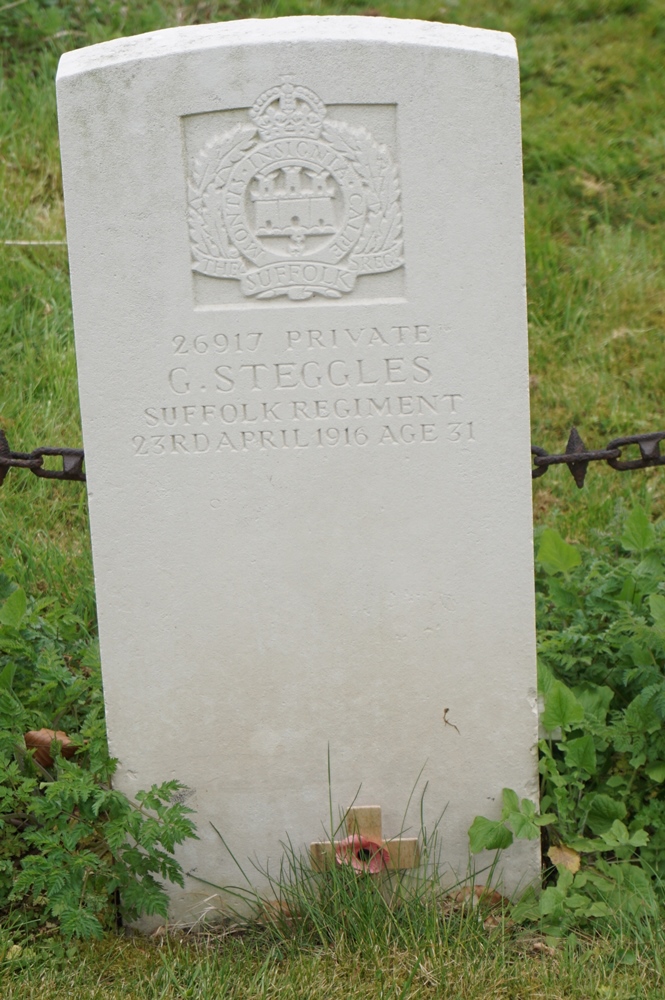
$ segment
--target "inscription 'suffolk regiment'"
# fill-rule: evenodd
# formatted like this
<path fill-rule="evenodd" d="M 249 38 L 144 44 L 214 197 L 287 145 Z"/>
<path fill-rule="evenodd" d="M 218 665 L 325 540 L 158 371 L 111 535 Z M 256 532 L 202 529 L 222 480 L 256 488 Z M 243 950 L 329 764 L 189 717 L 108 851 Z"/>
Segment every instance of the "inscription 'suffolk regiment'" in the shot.
<path fill-rule="evenodd" d="M 214 278 L 239 280 L 243 295 L 266 299 L 284 295 L 296 301 L 318 295 L 334 299 L 353 291 L 357 276 L 392 271 L 403 266 L 400 197 L 397 170 L 386 147 L 376 142 L 365 128 L 326 119 L 326 107 L 316 94 L 302 86 L 286 83 L 262 93 L 248 113 L 253 124 L 240 124 L 207 143 L 195 158 L 189 184 L 189 224 L 195 271 Z"/>

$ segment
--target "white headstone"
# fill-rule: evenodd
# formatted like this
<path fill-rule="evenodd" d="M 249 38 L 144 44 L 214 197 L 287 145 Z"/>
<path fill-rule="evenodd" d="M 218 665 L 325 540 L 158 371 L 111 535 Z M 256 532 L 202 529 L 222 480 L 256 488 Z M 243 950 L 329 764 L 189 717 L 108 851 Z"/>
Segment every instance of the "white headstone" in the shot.
<path fill-rule="evenodd" d="M 238 873 L 210 824 L 217 827 L 238 859 L 276 866 L 286 834 L 299 847 L 321 838 L 328 815 L 328 753 L 334 806 L 380 803 L 385 837 L 404 833 L 403 812 L 421 774 L 405 825 L 418 834 L 420 789 L 426 780 L 425 819 L 430 828 L 441 814 L 442 859 L 461 875 L 468 866 L 467 830 L 476 813 L 498 815 L 504 785 L 532 798 L 537 794 L 534 632 L 527 359 L 518 70 L 514 39 L 507 34 L 422 22 L 358 17 L 303 17 L 184 27 L 106 43 L 63 55 L 58 76 L 60 132 L 105 695 L 111 751 L 121 762 L 116 785 L 128 793 L 174 777 L 189 786 L 200 839 L 180 852 L 184 868 L 215 884 L 238 884 Z M 505 857 L 505 883 L 511 889 L 537 875 L 538 849 L 532 842 Z M 174 917 L 193 920 L 210 889 L 192 879 L 173 895 Z"/>

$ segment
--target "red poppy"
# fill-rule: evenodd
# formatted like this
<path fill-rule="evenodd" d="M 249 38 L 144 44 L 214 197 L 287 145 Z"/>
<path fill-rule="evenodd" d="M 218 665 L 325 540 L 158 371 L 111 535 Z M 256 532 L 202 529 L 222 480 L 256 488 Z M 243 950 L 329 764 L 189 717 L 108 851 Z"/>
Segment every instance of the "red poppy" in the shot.
<path fill-rule="evenodd" d="M 355 871 L 375 874 L 387 869 L 390 859 L 388 850 L 378 843 L 357 834 L 354 834 L 335 844 L 336 862 L 341 865 L 349 863 Z"/>

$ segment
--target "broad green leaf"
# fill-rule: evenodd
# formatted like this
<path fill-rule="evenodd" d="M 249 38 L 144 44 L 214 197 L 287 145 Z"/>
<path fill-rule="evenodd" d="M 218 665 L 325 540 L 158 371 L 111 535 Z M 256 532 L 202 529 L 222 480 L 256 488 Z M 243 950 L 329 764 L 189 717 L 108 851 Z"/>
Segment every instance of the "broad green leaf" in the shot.
<path fill-rule="evenodd" d="M 502 813 L 503 818 L 514 812 L 519 812 L 520 808 L 520 802 L 517 793 L 513 790 L 505 787 L 502 791 L 503 810 Z"/>
<path fill-rule="evenodd" d="M 609 830 L 602 834 L 602 839 L 609 848 L 614 849 L 621 847 L 639 847 L 646 846 L 649 841 L 649 835 L 645 830 L 641 829 L 636 830 L 632 835 L 622 821 L 617 819 L 612 824 Z"/>
<path fill-rule="evenodd" d="M 581 557 L 576 548 L 565 541 L 555 529 L 545 529 L 541 536 L 540 544 L 536 558 L 548 574 L 554 574 L 560 572 L 567 574 L 581 563 Z"/>
<path fill-rule="evenodd" d="M 601 835 L 609 830 L 616 819 L 622 820 L 626 814 L 626 808 L 623 802 L 616 800 L 605 794 L 599 793 L 592 796 L 588 803 L 587 824 L 594 834 Z"/>
<path fill-rule="evenodd" d="M 585 910 L 590 903 L 588 896 L 578 893 L 573 893 L 566 898 L 566 906 L 575 910 Z"/>
<path fill-rule="evenodd" d="M 565 893 L 556 886 L 550 886 L 543 891 L 540 897 L 539 905 L 539 909 L 541 916 L 546 916 L 554 913 L 562 907 L 565 897 Z"/>
<path fill-rule="evenodd" d="M 617 818 L 612 824 L 609 830 L 603 835 L 603 839 L 611 838 L 617 845 L 628 844 L 630 840 L 630 835 L 628 830 L 624 823 Z"/>
<path fill-rule="evenodd" d="M 611 702 L 614 697 L 614 691 L 606 685 L 583 683 L 571 689 L 584 709 L 586 718 L 592 718 L 602 723 L 606 718 Z"/>
<path fill-rule="evenodd" d="M 648 776 L 653 780 L 660 783 L 665 780 L 665 762 L 660 761 L 649 765 L 645 769 Z"/>
<path fill-rule="evenodd" d="M 556 887 L 566 893 L 574 884 L 574 876 L 572 872 L 564 867 L 558 871 L 559 873 Z"/>
<path fill-rule="evenodd" d="M 508 821 L 518 839 L 524 839 L 533 840 L 540 837 L 540 829 L 532 819 L 520 812 L 514 812 L 509 815 Z"/>
<path fill-rule="evenodd" d="M 535 839 L 540 835 L 539 826 L 544 824 L 539 822 L 540 818 L 536 816 L 536 805 L 530 800 L 525 798 L 521 800 L 513 789 L 503 788 L 503 800 L 502 821 L 508 822 L 515 835 L 519 839 Z"/>
<path fill-rule="evenodd" d="M 553 813 L 541 813 L 533 818 L 534 823 L 539 826 L 543 826 L 550 825 L 556 822 L 557 818 L 557 815 Z"/>
<path fill-rule="evenodd" d="M 565 745 L 565 754 L 566 764 L 571 768 L 586 771 L 589 775 L 593 775 L 596 771 L 596 752 L 593 738 L 590 734 L 582 737 L 568 741 Z"/>
<path fill-rule="evenodd" d="M 542 695 L 547 695 L 547 694 L 556 681 L 552 672 L 543 660 L 538 656 L 537 663 L 537 681 L 538 693 Z"/>
<path fill-rule="evenodd" d="M 14 676 L 16 669 L 16 665 L 13 663 L 8 663 L 0 673 L 0 690 L 10 690 L 12 686 Z"/>
<path fill-rule="evenodd" d="M 619 883 L 636 892 L 646 895 L 651 895 L 653 892 L 653 884 L 649 875 L 644 869 L 633 865 L 629 863 L 621 863 L 608 866 Z"/>
<path fill-rule="evenodd" d="M 641 691 L 626 708 L 624 715 L 625 725 L 631 730 L 638 732 L 655 733 L 662 727 L 662 720 L 657 710 L 657 700 L 655 696 L 656 692 L 652 688 Z"/>
<path fill-rule="evenodd" d="M 533 888 L 529 886 L 518 902 L 511 908 L 511 917 L 517 923 L 521 923 L 538 919 L 539 913 L 539 901 Z"/>
<path fill-rule="evenodd" d="M 561 611 L 573 612 L 578 608 L 580 603 L 578 594 L 571 588 L 564 586 L 558 577 L 551 576 L 549 580 L 550 597 L 557 608 Z"/>
<path fill-rule="evenodd" d="M 651 594 L 649 597 L 649 604 L 651 613 L 653 617 L 656 628 L 660 631 L 665 632 L 665 596 L 658 594 Z"/>
<path fill-rule="evenodd" d="M 654 530 L 644 509 L 638 506 L 631 512 L 626 521 L 621 542 L 624 548 L 633 552 L 642 552 L 654 544 Z"/>
<path fill-rule="evenodd" d="M 25 593 L 20 587 L 12 592 L 0 608 L 0 623 L 15 629 L 19 626 L 25 614 L 27 605 L 27 601 Z"/>
<path fill-rule="evenodd" d="M 636 584 L 634 578 L 629 575 L 625 579 L 618 597 L 619 601 L 624 601 L 633 602 L 636 594 Z"/>
<path fill-rule="evenodd" d="M 657 550 L 647 552 L 635 569 L 634 572 L 637 577 L 650 579 L 650 582 L 662 580 L 663 560 L 662 553 Z"/>
<path fill-rule="evenodd" d="M 520 806 L 520 812 L 531 820 L 535 820 L 536 816 L 536 806 L 533 801 L 527 798 L 522 798 Z"/>
<path fill-rule="evenodd" d="M 473 855 L 483 850 L 495 850 L 508 848 L 513 841 L 513 835 L 501 821 L 493 821 L 478 815 L 474 820 L 469 830 L 470 849 Z"/>
<path fill-rule="evenodd" d="M 562 681 L 555 681 L 549 691 L 545 696 L 545 707 L 541 717 L 542 726 L 550 732 L 560 727 L 568 726 L 582 721 L 584 717 L 584 709 L 571 690 Z"/>
<path fill-rule="evenodd" d="M 539 826 L 543 826 L 555 822 L 557 818 L 555 814 L 551 813 L 538 814 L 536 804 L 531 800 L 527 798 L 522 798 L 520 806 L 520 813 L 529 820 Z"/>
<path fill-rule="evenodd" d="M 594 853 L 600 850 L 604 850 L 605 846 L 603 841 L 597 838 L 592 839 L 586 838 L 576 838 L 574 837 L 569 840 L 569 846 L 581 853 Z"/>
<path fill-rule="evenodd" d="M 647 645 L 637 641 L 628 641 L 622 648 L 622 652 L 625 652 L 630 658 L 633 664 L 637 667 L 651 667 L 653 664 L 653 655 Z"/>

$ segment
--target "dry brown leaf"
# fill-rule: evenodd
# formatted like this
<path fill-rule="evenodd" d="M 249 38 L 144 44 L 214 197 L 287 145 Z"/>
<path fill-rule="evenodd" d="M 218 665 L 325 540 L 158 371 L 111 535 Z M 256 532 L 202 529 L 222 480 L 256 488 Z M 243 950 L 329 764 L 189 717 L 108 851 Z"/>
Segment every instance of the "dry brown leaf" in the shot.
<path fill-rule="evenodd" d="M 493 907 L 503 904 L 508 905 L 509 900 L 498 892 L 483 885 L 476 885 L 474 886 L 464 886 L 455 896 L 455 902 L 463 905 L 470 902 L 472 906 L 481 905 L 488 907 Z"/>
<path fill-rule="evenodd" d="M 544 954 L 550 957 L 555 957 L 557 953 L 555 948 L 548 945 L 542 941 L 536 940 L 531 943 L 531 950 L 534 952 Z"/>
<path fill-rule="evenodd" d="M 61 745 L 62 757 L 71 758 L 77 750 L 71 740 L 65 732 L 43 728 L 39 730 L 27 732 L 24 736 L 25 745 L 27 749 L 35 749 L 34 760 L 44 768 L 50 768 L 54 762 L 51 752 L 51 744 L 56 739 Z"/>
<path fill-rule="evenodd" d="M 505 912 L 490 912 L 487 917 L 483 920 L 483 927 L 486 931 L 490 932 L 500 927 L 504 933 L 512 931 L 515 926 L 515 922 L 503 914 Z"/>
<path fill-rule="evenodd" d="M 579 853 L 564 844 L 557 846 L 553 846 L 549 849 L 548 856 L 554 865 L 562 865 L 573 874 L 579 871 L 581 862 Z"/>
<path fill-rule="evenodd" d="M 584 171 L 578 171 L 574 178 L 574 183 L 586 197 L 605 196 L 610 194 L 613 190 L 613 184 L 605 182 Z"/>

